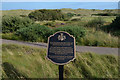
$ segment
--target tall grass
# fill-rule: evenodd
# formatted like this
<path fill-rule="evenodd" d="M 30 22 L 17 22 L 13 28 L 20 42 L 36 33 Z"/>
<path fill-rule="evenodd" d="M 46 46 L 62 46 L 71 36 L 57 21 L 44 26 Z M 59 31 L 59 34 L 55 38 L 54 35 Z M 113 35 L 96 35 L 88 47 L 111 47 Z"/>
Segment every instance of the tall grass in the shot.
<path fill-rule="evenodd" d="M 2 39 L 15 40 L 21 40 L 21 38 L 17 36 L 13 33 L 5 33 L 3 34 L 2 32 L 1 36 L 2 34 Z"/>
<path fill-rule="evenodd" d="M 46 58 L 46 49 L 39 48 L 35 47 L 31 47 L 19 45 L 19 46 L 17 45 L 3 44 L 2 49 L 2 58 L 3 62 L 2 67 L 2 73 L 3 73 L 2 77 L 4 78 L 8 77 L 9 78 L 16 78 L 17 75 L 17 78 L 23 77 L 21 78 L 58 78 L 58 65 L 56 65 L 52 63 L 48 60 Z M 100 55 L 93 53 L 77 53 L 76 55 L 76 59 L 68 64 L 64 65 L 64 78 L 117 78 L 118 76 L 118 60 L 117 56 L 113 55 Z"/>
<path fill-rule="evenodd" d="M 90 46 L 95 46 L 108 47 L 118 47 L 118 37 L 111 36 L 111 34 L 108 34 L 102 31 L 88 31 L 84 37 L 80 39 L 81 40 L 77 42 L 80 42 L 77 44 L 81 45 Z"/>
<path fill-rule="evenodd" d="M 27 15 L 31 12 L 35 10 L 25 10 L 19 9 L 17 10 L 2 10 L 2 15 L 4 16 L 5 15 L 14 16 Z"/>

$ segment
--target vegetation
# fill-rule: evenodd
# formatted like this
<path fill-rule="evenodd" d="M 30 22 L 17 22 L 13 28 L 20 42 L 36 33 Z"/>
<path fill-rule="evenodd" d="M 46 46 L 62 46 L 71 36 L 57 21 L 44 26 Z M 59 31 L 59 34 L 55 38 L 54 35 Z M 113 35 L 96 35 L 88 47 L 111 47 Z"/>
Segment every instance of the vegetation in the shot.
<path fill-rule="evenodd" d="M 84 27 L 74 26 L 65 26 L 63 27 L 59 27 L 55 29 L 55 32 L 60 31 L 65 31 L 72 35 L 77 39 L 75 40 L 78 40 L 84 36 L 85 36 L 86 30 Z"/>
<path fill-rule="evenodd" d="M 47 38 L 52 34 L 53 34 L 52 30 L 48 27 L 39 25 L 40 24 L 32 24 L 34 25 L 30 25 L 29 27 L 19 29 L 16 33 L 17 36 L 21 37 L 22 40 L 35 42 L 36 41 L 41 41 L 43 38 L 44 42 L 47 42 Z M 42 42 L 43 42 L 43 41 L 42 40 Z"/>
<path fill-rule="evenodd" d="M 99 28 L 99 27 L 104 25 L 105 21 L 100 17 L 99 17 L 97 18 L 96 18 L 90 21 L 84 26 L 89 27 Z"/>
<path fill-rule="evenodd" d="M 2 46 L 2 78 L 10 78 L 13 80 L 13 79 L 26 78 L 58 78 L 58 65 L 53 64 L 53 63 L 46 59 L 46 49 L 39 48 L 35 47 L 24 46 L 20 45 L 4 44 Z M 112 78 L 117 79 L 118 77 L 118 57 L 115 55 L 100 55 L 93 53 L 77 53 L 76 55 L 76 59 L 68 64 L 64 65 L 64 78 L 90 78 L 94 79 L 99 78 Z"/>
<path fill-rule="evenodd" d="M 71 21 L 80 21 L 82 19 L 78 18 L 75 18 L 71 19 Z"/>
<path fill-rule="evenodd" d="M 100 10 L 92 9 L 94 10 L 82 9 L 62 9 L 48 10 L 43 9 L 39 10 L 31 10 L 31 13 L 29 9 L 28 12 L 25 10 L 17 10 L 3 11 L 3 17 L 2 34 L 2 38 L 7 39 L 19 40 L 37 42 L 47 42 L 47 37 L 57 31 L 65 31 L 69 33 L 75 37 L 76 39 L 76 43 L 77 45 L 92 46 L 112 47 L 118 47 L 118 38 L 120 31 L 119 26 L 119 22 L 120 18 L 115 16 L 90 16 L 93 14 L 97 14 L 101 13 L 104 14 L 108 13 L 113 14 L 117 14 L 116 11 L 117 10 Z M 7 12 L 12 14 L 12 12 L 15 13 L 15 11 L 21 12 L 17 16 L 12 15 L 8 16 L 9 14 L 5 13 Z M 16 13 L 17 15 L 17 12 Z M 36 21 L 33 21 L 34 20 Z"/>
<path fill-rule="evenodd" d="M 119 46 L 118 42 L 118 38 L 120 34 L 120 16 L 118 16 L 117 10 L 102 10 L 90 9 L 92 10 L 86 9 L 66 9 L 48 10 L 42 9 L 40 10 L 6 10 L 2 11 L 2 35 L 1 33 L 3 39 L 19 40 L 37 42 L 47 42 L 48 36 L 58 31 L 65 31 L 69 33 L 75 37 L 76 39 L 76 43 L 77 45 L 90 46 L 113 47 L 117 47 Z M 11 80 L 21 78 L 44 78 L 42 79 L 49 78 L 58 78 L 58 65 L 56 65 L 46 59 L 46 54 L 47 50 L 42 48 L 26 46 L 11 44 L 3 44 L 2 47 L 2 78 L 11 78 Z M 118 56 L 116 55 L 100 55 L 93 53 L 77 53 L 76 55 L 76 59 L 68 64 L 67 63 L 64 67 L 64 78 L 90 78 L 94 79 L 103 78 L 112 78 L 116 79 L 119 77 L 118 64 Z"/>
<path fill-rule="evenodd" d="M 103 30 L 116 36 L 120 36 L 120 25 L 119 27 L 120 23 L 120 16 L 117 16 L 116 19 L 114 19 L 110 25 L 104 26 L 102 28 Z"/>
<path fill-rule="evenodd" d="M 2 39 L 15 40 L 20 40 L 22 39 L 18 36 L 14 34 L 16 33 L 3 33 L 5 34 L 0 34 L 2 35 Z"/>
<path fill-rule="evenodd" d="M 29 17 L 30 18 L 36 21 L 41 21 L 46 20 L 50 21 L 48 20 L 66 20 L 68 18 L 66 14 L 65 16 L 65 14 L 60 11 L 62 10 L 56 10 L 58 9 L 54 10 L 49 10 L 43 9 L 41 10 L 36 10 L 33 12 L 32 12 L 28 15 Z"/>
<path fill-rule="evenodd" d="M 92 14 L 92 15 L 99 16 L 116 16 L 120 15 L 120 14 L 112 13 L 100 13 L 96 14 Z"/>
<path fill-rule="evenodd" d="M 49 27 L 38 25 L 40 24 L 35 24 L 33 25 L 32 25 L 28 27 L 19 29 L 16 33 L 16 35 L 22 38 L 22 40 L 29 41 L 40 41 L 38 40 L 43 39 L 45 43 L 46 42 L 47 42 L 48 37 L 52 34 L 58 31 L 65 31 L 69 33 L 75 37 L 76 39 L 77 40 L 78 40 L 84 36 L 85 36 L 85 34 L 86 32 L 84 27 L 75 26 L 73 27 L 74 26 L 69 26 L 59 27 L 54 29 L 50 29 Z"/>
<path fill-rule="evenodd" d="M 31 11 L 35 11 L 33 10 L 26 10 L 22 9 L 19 9 L 15 10 L 2 10 L 2 16 L 15 16 L 20 17 L 20 15 L 28 15 Z"/>
<path fill-rule="evenodd" d="M 103 10 L 93 9 L 73 9 L 65 8 L 63 9 L 59 9 L 64 13 L 68 13 L 81 14 L 81 16 L 85 16 L 83 15 L 88 16 L 89 16 L 93 14 L 104 13 L 118 13 L 118 10 L 116 9 L 111 9 L 113 10 L 107 9 Z M 14 16 L 27 15 L 32 12 L 36 10 L 28 10 L 18 9 L 16 10 L 3 10 L 2 13 L 3 17 L 5 15 Z"/>
<path fill-rule="evenodd" d="M 102 31 L 97 31 L 93 29 L 95 31 L 88 31 L 84 37 L 78 40 L 78 44 L 80 45 L 89 46 L 97 46 L 104 47 L 102 46 L 107 47 L 118 47 L 119 46 L 118 42 L 118 38 L 116 37 L 111 36 L 111 35 L 106 33 Z"/>
<path fill-rule="evenodd" d="M 33 24 L 33 21 L 28 18 L 21 18 L 14 16 L 3 16 L 2 21 L 2 31 L 3 33 L 7 33 L 14 32 L 21 28 L 26 27 L 27 27 L 32 24 Z"/>
<path fill-rule="evenodd" d="M 65 25 L 65 22 L 63 21 L 53 21 L 51 22 L 47 21 L 49 22 L 46 21 L 43 25 L 54 28 L 55 27 L 60 27 L 58 26 L 62 27 L 60 26 Z"/>
<path fill-rule="evenodd" d="M 110 47 L 118 47 L 118 38 L 110 35 L 111 34 L 108 34 L 102 31 L 96 31 L 96 29 L 92 28 L 94 29 L 89 28 L 91 29 L 82 27 L 75 25 L 77 26 L 69 25 L 65 26 L 52 29 L 48 27 L 39 25 L 40 24 L 35 24 L 33 25 L 32 25 L 28 27 L 19 29 L 19 30 L 15 32 L 17 33 L 10 33 L 2 34 L 2 38 L 6 39 L 19 40 L 29 41 L 36 42 L 47 42 L 48 36 L 49 36 L 54 33 L 58 31 L 65 31 L 69 33 L 75 37 L 76 39 L 76 43 L 77 45 L 92 46 Z"/>
<path fill-rule="evenodd" d="M 72 17 L 76 15 L 77 14 L 71 13 L 67 13 L 67 16 Z"/>

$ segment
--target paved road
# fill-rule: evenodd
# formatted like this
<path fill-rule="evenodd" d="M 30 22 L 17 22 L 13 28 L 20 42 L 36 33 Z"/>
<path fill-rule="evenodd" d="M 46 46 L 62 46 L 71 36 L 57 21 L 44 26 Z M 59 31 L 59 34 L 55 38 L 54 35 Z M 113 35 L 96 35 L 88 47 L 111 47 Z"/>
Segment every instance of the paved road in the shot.
<path fill-rule="evenodd" d="M 83 46 L 76 46 L 76 51 L 79 52 L 92 52 L 100 54 L 113 54 L 118 55 L 118 48 L 113 48 L 101 47 L 97 47 Z M 26 42 L 20 41 L 10 40 L 0 39 L 0 42 L 1 40 L 3 44 L 12 44 L 25 45 L 32 46 L 36 47 L 47 48 L 47 44 L 45 43 L 38 43 Z"/>

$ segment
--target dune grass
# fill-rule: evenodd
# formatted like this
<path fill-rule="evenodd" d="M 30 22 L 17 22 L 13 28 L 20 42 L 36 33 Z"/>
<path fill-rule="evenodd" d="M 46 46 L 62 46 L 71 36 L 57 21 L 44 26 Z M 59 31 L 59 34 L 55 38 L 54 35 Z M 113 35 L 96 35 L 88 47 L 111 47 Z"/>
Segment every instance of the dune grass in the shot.
<path fill-rule="evenodd" d="M 19 9 L 15 10 L 2 10 L 2 16 L 6 15 L 13 16 L 14 16 L 27 15 L 31 12 L 35 10 L 28 10 Z"/>
<path fill-rule="evenodd" d="M 118 41 L 118 37 L 112 36 L 111 35 L 111 34 L 106 33 L 102 31 L 95 31 L 94 27 L 92 31 L 92 28 L 90 29 L 89 30 L 84 37 L 79 40 L 78 43 L 79 41 L 78 45 L 90 46 L 94 46 L 105 47 L 118 47 L 119 46 Z"/>
<path fill-rule="evenodd" d="M 2 77 L 5 78 L 58 78 L 58 65 L 54 64 L 48 60 L 46 58 L 46 49 L 39 48 L 35 47 L 23 46 L 24 45 L 7 44 L 3 44 L 2 47 L 2 74 L 3 72 Z M 76 59 L 68 64 L 64 65 L 64 78 L 118 78 L 118 60 L 117 56 L 113 55 L 100 55 L 93 53 L 77 53 Z"/>
<path fill-rule="evenodd" d="M 17 36 L 13 33 L 3 33 L 1 34 L 0 34 L 2 37 L 2 39 L 15 40 L 20 40 L 20 37 Z"/>
<path fill-rule="evenodd" d="M 117 17 L 113 16 L 79 16 L 81 17 L 77 16 L 75 16 L 70 19 L 80 19 L 80 21 L 85 22 L 86 22 L 90 21 L 99 17 L 103 19 L 106 23 L 112 23 L 112 21 Z"/>

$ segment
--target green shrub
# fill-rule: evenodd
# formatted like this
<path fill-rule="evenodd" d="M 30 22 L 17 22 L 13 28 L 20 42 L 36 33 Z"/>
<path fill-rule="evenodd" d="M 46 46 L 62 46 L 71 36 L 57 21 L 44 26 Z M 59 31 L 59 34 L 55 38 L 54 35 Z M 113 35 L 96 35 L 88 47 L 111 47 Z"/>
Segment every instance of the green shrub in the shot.
<path fill-rule="evenodd" d="M 32 12 L 28 15 L 29 17 L 30 18 L 36 21 L 50 20 L 67 20 L 65 19 L 69 17 L 65 14 L 60 11 L 62 10 L 56 10 L 58 9 L 54 10 L 49 10 L 44 9 L 40 10 L 36 10 L 33 12 Z"/>
<path fill-rule="evenodd" d="M 97 14 L 93 14 L 91 15 L 100 16 L 119 16 L 120 14 L 110 13 L 99 13 Z"/>
<path fill-rule="evenodd" d="M 77 14 L 71 13 L 67 13 L 67 16 L 72 17 L 76 15 Z"/>
<path fill-rule="evenodd" d="M 116 19 L 114 19 L 110 25 L 102 26 L 101 29 L 116 36 L 120 36 L 120 16 L 117 16 Z"/>
<path fill-rule="evenodd" d="M 65 31 L 74 36 L 75 37 L 77 41 L 81 38 L 85 36 L 86 32 L 86 29 L 84 27 L 76 26 L 65 26 L 63 27 L 59 27 L 54 30 L 55 32 L 60 31 Z"/>
<path fill-rule="evenodd" d="M 70 21 L 66 22 L 65 26 L 85 26 L 86 24 L 86 22 L 83 22 L 83 21 L 79 19 L 78 21 Z"/>
<path fill-rule="evenodd" d="M 39 41 L 44 40 L 44 42 L 47 42 L 47 38 L 52 34 L 53 34 L 53 32 L 49 27 L 38 25 L 40 24 L 36 24 L 32 25 L 28 27 L 19 29 L 16 33 L 16 35 L 20 36 L 23 40 L 28 41 Z"/>
<path fill-rule="evenodd" d="M 44 24 L 45 26 L 52 27 L 58 27 L 66 24 L 64 23 L 66 22 L 59 22 L 51 21 L 53 22 L 48 22 Z"/>
<path fill-rule="evenodd" d="M 117 18 L 116 16 L 116 20 L 115 18 L 110 25 L 110 28 L 109 28 L 111 31 L 120 30 L 120 16 L 118 16 Z"/>
<path fill-rule="evenodd" d="M 11 16 L 3 16 L 2 21 L 2 32 L 5 33 L 14 32 L 21 28 L 26 27 L 27 27 L 32 24 L 33 24 L 33 21 L 28 18 L 21 18 L 14 16 L 15 17 Z"/>
<path fill-rule="evenodd" d="M 55 27 L 55 22 L 49 22 L 43 25 L 54 27 Z"/>
<path fill-rule="evenodd" d="M 82 19 L 78 18 L 73 18 L 75 19 L 71 19 L 71 21 L 80 21 Z"/>
<path fill-rule="evenodd" d="M 88 22 L 85 26 L 88 27 L 92 27 L 97 28 L 103 25 L 105 22 L 101 17 L 97 17 L 99 18 L 96 18 Z"/>
<path fill-rule="evenodd" d="M 2 34 L 2 39 L 15 40 L 20 40 L 20 37 L 19 37 L 13 33 L 6 33 Z"/>
<path fill-rule="evenodd" d="M 20 17 L 29 17 L 26 15 L 20 15 Z"/>
<path fill-rule="evenodd" d="M 77 14 L 76 16 L 81 16 L 81 14 Z"/>

